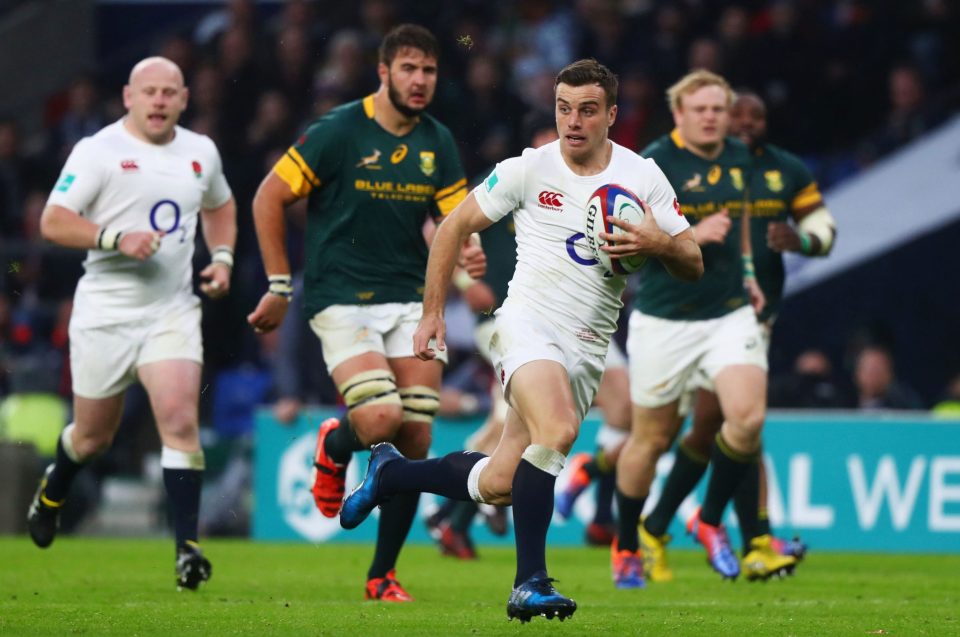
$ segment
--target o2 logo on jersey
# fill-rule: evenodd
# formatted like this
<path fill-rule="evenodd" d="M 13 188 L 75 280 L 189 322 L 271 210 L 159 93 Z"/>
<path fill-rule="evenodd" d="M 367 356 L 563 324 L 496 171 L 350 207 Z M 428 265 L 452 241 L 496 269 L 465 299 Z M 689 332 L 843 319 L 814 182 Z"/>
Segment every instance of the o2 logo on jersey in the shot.
<path fill-rule="evenodd" d="M 580 231 L 567 238 L 565 243 L 568 256 L 575 262 L 584 266 L 592 266 L 598 264 L 598 260 L 590 254 L 590 250 L 585 244 L 581 244 L 584 250 L 589 256 L 582 256 L 577 251 L 577 243 L 585 241 L 585 234 Z"/>
<path fill-rule="evenodd" d="M 170 235 L 180 229 L 180 244 L 186 241 L 187 228 L 181 225 L 181 211 L 179 206 L 175 201 L 168 199 L 163 199 L 152 206 L 150 213 L 150 223 L 153 230 Z"/>

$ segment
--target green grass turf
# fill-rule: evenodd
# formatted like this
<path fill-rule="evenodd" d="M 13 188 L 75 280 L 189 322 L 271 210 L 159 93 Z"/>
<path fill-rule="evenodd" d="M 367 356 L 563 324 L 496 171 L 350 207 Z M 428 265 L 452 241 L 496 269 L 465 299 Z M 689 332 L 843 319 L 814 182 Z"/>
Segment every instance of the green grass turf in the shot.
<path fill-rule="evenodd" d="M 0 538 L 0 635 L 125 635 L 214 635 L 516 635 L 870 635 L 960 635 L 960 555 L 937 556 L 812 553 L 792 578 L 764 583 L 722 582 L 706 565 L 700 552 L 678 551 L 672 555 L 676 581 L 637 591 L 614 591 L 608 575 L 607 551 L 580 547 L 550 550 L 551 575 L 560 578 L 558 589 L 581 605 L 574 617 L 563 623 L 537 618 L 527 625 L 506 621 L 505 608 L 514 566 L 512 549 L 481 548 L 481 560 L 467 563 L 441 557 L 432 546 L 407 546 L 399 564 L 399 579 L 418 602 L 395 605 L 362 601 L 364 575 L 373 550 L 365 545 L 291 545 L 209 540 L 203 545 L 214 566 L 214 578 L 197 593 L 174 591 L 172 546 L 169 541 L 61 538 L 45 552 L 34 548 L 26 537 Z"/>

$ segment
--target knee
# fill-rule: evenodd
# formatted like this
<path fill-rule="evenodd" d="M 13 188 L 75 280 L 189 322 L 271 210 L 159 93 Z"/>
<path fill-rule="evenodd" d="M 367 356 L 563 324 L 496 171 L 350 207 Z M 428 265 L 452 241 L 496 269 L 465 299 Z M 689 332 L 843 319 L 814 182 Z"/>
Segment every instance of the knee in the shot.
<path fill-rule="evenodd" d="M 533 436 L 531 441 L 544 447 L 556 450 L 565 455 L 569 453 L 578 436 L 578 427 L 570 423 L 561 423 L 557 422 L 548 426 L 542 426 L 537 428 L 538 432 L 537 435 Z"/>
<path fill-rule="evenodd" d="M 78 458 L 84 461 L 91 459 L 104 453 L 109 449 L 112 443 L 113 435 L 107 432 L 88 432 L 84 434 L 80 434 L 74 431 L 72 439 L 73 449 Z"/>
<path fill-rule="evenodd" d="M 512 480 L 499 479 L 495 476 L 491 476 L 490 480 L 485 480 L 486 475 L 482 475 L 480 482 L 480 492 L 484 503 L 499 506 L 508 506 L 512 504 Z"/>
<path fill-rule="evenodd" d="M 664 454 L 671 446 L 672 440 L 669 436 L 662 434 L 648 435 L 641 437 L 633 437 L 633 447 L 637 455 L 641 455 L 646 459 L 654 461 Z"/>
<path fill-rule="evenodd" d="M 432 432 L 428 426 L 420 426 L 405 424 L 397 435 L 395 444 L 400 452 L 406 457 L 412 459 L 423 459 L 427 457 L 432 441 Z"/>
<path fill-rule="evenodd" d="M 731 409 L 729 414 L 726 419 L 727 424 L 739 433 L 739 435 L 759 438 L 765 419 L 765 406 L 762 404 L 747 404 Z"/>
<path fill-rule="evenodd" d="M 360 442 L 367 446 L 386 441 L 393 441 L 397 435 L 402 422 L 402 409 L 400 405 L 380 404 L 382 405 L 370 405 L 355 409 L 350 411 L 350 422 L 353 427 Z"/>

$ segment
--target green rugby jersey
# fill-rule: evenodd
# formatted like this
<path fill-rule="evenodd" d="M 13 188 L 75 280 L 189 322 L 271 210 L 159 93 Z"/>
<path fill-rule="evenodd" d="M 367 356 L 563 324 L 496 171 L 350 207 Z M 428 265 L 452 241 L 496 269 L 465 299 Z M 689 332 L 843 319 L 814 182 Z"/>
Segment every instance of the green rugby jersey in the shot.
<path fill-rule="evenodd" d="M 634 307 L 645 314 L 672 320 L 702 320 L 720 317 L 746 304 L 748 300 L 743 287 L 740 230 L 740 220 L 744 205 L 745 187 L 750 177 L 751 158 L 747 147 L 735 138 L 727 137 L 721 154 L 714 160 L 703 159 L 687 150 L 676 130 L 653 142 L 640 154 L 653 159 L 665 174 L 676 192 L 681 210 L 692 226 L 702 218 L 727 208 L 733 223 L 724 243 L 701 246 L 704 265 L 704 276 L 696 283 L 681 281 L 671 276 L 659 260 L 651 259 L 641 271 Z"/>
<path fill-rule="evenodd" d="M 311 317 L 333 304 L 357 305 L 422 301 L 428 249 L 421 233 L 428 214 L 441 219 L 466 197 L 466 182 L 455 143 L 448 129 L 428 114 L 422 114 L 414 130 L 399 138 L 383 129 L 375 120 L 373 95 L 341 106 L 318 118 L 276 164 L 273 170 L 297 195 L 308 197 L 304 284 L 306 316 Z"/>
<path fill-rule="evenodd" d="M 781 304 L 785 276 L 782 253 L 771 250 L 766 244 L 768 222 L 785 222 L 792 218 L 797 218 L 823 204 L 822 197 L 812 174 L 799 157 L 772 144 L 765 144 L 754 149 L 753 172 L 750 182 L 751 214 L 751 240 L 757 279 L 766 297 L 766 305 L 759 319 L 764 320 L 776 315 Z"/>
<path fill-rule="evenodd" d="M 496 298 L 494 309 L 500 306 L 507 296 L 508 286 L 516 268 L 517 255 L 516 236 L 513 215 L 512 214 L 487 228 L 480 233 L 482 246 L 487 258 L 487 270 L 482 280 L 489 285 Z"/>

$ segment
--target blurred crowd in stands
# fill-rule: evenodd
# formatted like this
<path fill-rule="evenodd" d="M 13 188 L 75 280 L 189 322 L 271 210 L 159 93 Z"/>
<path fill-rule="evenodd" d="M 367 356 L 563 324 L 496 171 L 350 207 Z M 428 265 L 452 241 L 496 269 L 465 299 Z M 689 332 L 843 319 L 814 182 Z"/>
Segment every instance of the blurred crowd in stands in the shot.
<path fill-rule="evenodd" d="M 700 0 L 515 0 L 500 2 L 423 0 L 291 1 L 274 3 L 232 0 L 221 5 L 205 4 L 206 13 L 188 29 L 160 30 L 108 72 L 93 68 L 42 104 L 46 128 L 38 135 L 23 135 L 12 114 L 0 114 L 0 222 L 4 268 L 0 285 L 0 399 L 37 393 L 66 406 L 70 391 L 67 334 L 71 298 L 84 254 L 46 244 L 38 234 L 38 220 L 63 161 L 77 141 L 122 116 L 122 74 L 141 56 L 160 53 L 181 65 L 190 89 L 190 106 L 181 123 L 216 140 L 239 207 L 239 235 L 233 291 L 228 301 L 204 304 L 206 376 L 202 419 L 228 434 L 248 431 L 252 404 L 280 400 L 291 419 L 301 403 L 334 403 L 337 395 L 325 373 L 314 338 L 303 333 L 303 321 L 292 314 L 281 332 L 259 338 L 244 323 L 265 285 L 250 215 L 250 202 L 260 180 L 309 121 L 337 105 L 376 90 L 376 48 L 384 33 L 398 22 L 413 21 L 432 28 L 443 47 L 438 95 L 431 112 L 454 132 L 468 177 L 477 180 L 498 160 L 518 153 L 524 144 L 521 126 L 530 112 L 553 113 L 553 76 L 563 65 L 579 57 L 594 56 L 620 74 L 619 116 L 611 135 L 616 142 L 637 150 L 672 127 L 663 90 L 689 69 L 703 66 L 727 76 L 735 87 L 748 87 L 766 98 L 774 141 L 804 157 L 825 189 L 937 126 L 960 105 L 960 8 L 947 0 L 880 2 L 869 0 L 745 0 L 737 3 Z M 895 378 L 889 351 L 866 344 L 846 361 L 832 361 L 813 348 L 770 385 L 772 407 L 929 408 L 914 391 Z M 486 380 L 466 349 L 454 358 L 467 364 L 451 375 L 451 386 L 480 400 L 446 402 L 447 411 L 484 406 Z M 294 266 L 302 261 L 303 206 L 290 210 L 295 222 L 288 241 Z M 142 396 L 128 399 L 131 420 L 148 413 Z M 129 446 L 149 446 L 150 427 L 131 434 Z M 45 412 L 54 432 L 65 422 L 59 411 Z M 960 399 L 957 380 L 947 389 L 955 405 Z M 126 458 L 122 431 L 114 457 Z M 210 258 L 198 244 L 197 264 Z M 0 415 L 0 428 L 11 427 L 11 418 Z"/>

